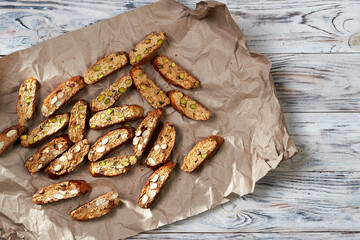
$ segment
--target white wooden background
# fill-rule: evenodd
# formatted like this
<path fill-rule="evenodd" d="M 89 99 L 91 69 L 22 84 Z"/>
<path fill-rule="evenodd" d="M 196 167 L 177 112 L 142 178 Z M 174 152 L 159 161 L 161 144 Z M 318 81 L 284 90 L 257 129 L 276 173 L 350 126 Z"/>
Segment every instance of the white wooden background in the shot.
<path fill-rule="evenodd" d="M 272 72 L 280 102 L 283 108 L 290 132 L 300 152 L 298 156 L 281 164 L 278 168 L 259 182 L 254 193 L 247 196 L 234 198 L 231 202 L 189 219 L 138 235 L 132 239 L 222 239 L 226 238 L 251 239 L 309 239 L 360 239 L 360 42 L 360 1 L 338 1 L 290 0 L 276 1 L 230 0 L 224 1 L 247 38 L 250 49 L 265 55 L 273 62 Z M 30 47 L 51 38 L 153 2 L 152 0 L 95 0 L 48 0 L 0 0 L 0 55 L 6 55 L 18 50 Z M 195 8 L 196 0 L 181 0 L 180 2 L 191 8 Z M 0 229 L 0 236 L 9 234 Z"/>

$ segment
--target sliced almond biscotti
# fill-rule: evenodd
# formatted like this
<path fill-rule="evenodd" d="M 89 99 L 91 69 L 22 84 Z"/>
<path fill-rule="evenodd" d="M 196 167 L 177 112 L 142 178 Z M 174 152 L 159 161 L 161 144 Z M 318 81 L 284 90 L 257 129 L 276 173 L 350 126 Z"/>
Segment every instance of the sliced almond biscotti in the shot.
<path fill-rule="evenodd" d="M 43 104 L 41 109 L 43 116 L 48 117 L 52 115 L 59 109 L 67 102 L 72 98 L 82 89 L 86 86 L 82 77 L 80 76 L 74 76 L 76 77 L 71 77 L 71 78 L 62 83 L 44 99 Z"/>
<path fill-rule="evenodd" d="M 88 105 L 86 101 L 82 100 L 81 100 L 77 102 L 76 102 L 71 111 L 71 116 L 69 122 L 69 127 L 68 131 L 70 140 L 75 143 L 83 139 L 85 134 L 87 111 Z"/>
<path fill-rule="evenodd" d="M 223 143 L 224 139 L 219 136 L 214 135 L 208 137 L 201 141 L 196 144 L 185 157 L 184 160 L 182 167 L 181 165 L 181 170 L 190 173 L 197 169 L 216 153 Z"/>
<path fill-rule="evenodd" d="M 190 118 L 194 120 L 208 120 L 211 116 L 212 112 L 198 102 L 194 100 L 188 96 L 183 94 L 183 93 L 176 90 L 173 90 L 167 93 L 170 98 L 172 107 L 181 114 Z"/>
<path fill-rule="evenodd" d="M 92 112 L 96 112 L 104 110 L 114 105 L 116 102 L 120 97 L 127 89 L 131 87 L 132 83 L 132 78 L 129 76 L 124 76 L 111 85 L 106 89 L 98 96 L 94 99 L 92 101 L 90 105 L 91 109 Z"/>
<path fill-rule="evenodd" d="M 154 145 L 150 151 L 150 152 L 145 161 L 146 166 L 154 169 L 157 168 L 166 162 L 175 144 L 176 133 L 175 128 L 170 122 L 166 122 L 155 142 Z"/>
<path fill-rule="evenodd" d="M 99 60 L 88 69 L 84 75 L 84 80 L 86 84 L 93 84 L 99 82 L 100 80 L 121 69 L 128 65 L 128 57 L 126 52 L 120 51 L 122 52 L 115 52 L 108 55 Z"/>
<path fill-rule="evenodd" d="M 101 196 L 89 202 L 74 210 L 70 213 L 71 217 L 75 220 L 82 221 L 84 221 L 100 217 L 106 214 L 119 205 L 120 200 L 117 192 L 113 190 L 114 191 L 112 191 Z"/>
<path fill-rule="evenodd" d="M 118 147 L 122 145 L 134 137 L 134 134 L 135 130 L 133 127 L 127 128 L 129 127 L 124 127 L 116 129 L 115 129 L 109 132 L 105 135 L 97 140 L 91 147 L 88 156 L 89 161 L 94 162 L 99 160 L 108 154 L 113 150 Z"/>
<path fill-rule="evenodd" d="M 26 134 L 21 136 L 21 145 L 26 148 L 35 146 L 44 140 L 57 133 L 68 126 L 70 115 L 69 113 L 63 113 L 65 114 L 60 114 L 47 119 L 41 123 L 29 132 Z"/>
<path fill-rule="evenodd" d="M 92 162 L 89 168 L 89 172 L 90 172 L 92 176 L 97 177 L 105 176 L 106 177 L 110 177 L 117 176 L 121 174 L 125 173 L 131 169 L 131 166 L 135 165 L 137 161 L 136 157 L 133 155 L 124 155 L 126 156 L 121 156 L 110 158 L 105 159 L 101 161 L 96 162 Z"/>
<path fill-rule="evenodd" d="M 58 183 L 53 184 L 40 189 L 33 195 L 33 199 L 32 200 L 35 204 L 40 205 L 59 201 L 67 199 L 76 197 L 86 193 L 90 191 L 91 188 L 85 181 L 81 180 L 68 180 L 70 181 L 66 181 Z"/>
<path fill-rule="evenodd" d="M 164 32 L 160 32 L 158 31 L 152 33 L 145 37 L 143 41 L 136 45 L 134 49 L 129 53 L 130 64 L 134 65 L 132 66 L 142 65 L 152 60 L 156 55 L 158 51 L 166 39 Z"/>
<path fill-rule="evenodd" d="M 130 121 L 136 120 L 143 117 L 143 110 L 140 106 L 136 105 L 123 105 L 125 106 L 111 108 L 101 111 L 95 114 L 90 118 L 89 122 L 90 128 L 95 130 L 97 129 L 101 129 L 112 126 L 118 124 L 124 123 Z"/>
<path fill-rule="evenodd" d="M 195 88 L 200 86 L 200 82 L 194 77 L 171 59 L 169 57 L 159 54 L 161 55 L 156 56 L 152 63 L 155 70 L 159 73 L 162 78 L 171 84 L 181 88 L 188 89 L 190 89 Z"/>
<path fill-rule="evenodd" d="M 17 126 L 12 126 L 6 129 L 2 132 L 0 134 L 0 155 L 12 144 L 18 139 L 21 135 L 22 134 L 27 131 L 26 127 L 19 125 L 15 125 Z"/>
<path fill-rule="evenodd" d="M 176 162 L 175 162 L 170 161 L 166 163 L 152 174 L 141 191 L 138 198 L 138 205 L 142 208 L 149 208 L 158 196 L 160 191 L 164 186 L 173 171 L 174 167 L 176 166 Z"/>
<path fill-rule="evenodd" d="M 149 77 L 139 66 L 135 66 L 137 67 L 133 67 L 130 71 L 130 74 L 133 80 L 134 85 L 141 95 L 152 107 L 157 108 L 161 108 L 169 104 L 170 104 L 170 100 L 166 95 Z"/>
<path fill-rule="evenodd" d="M 56 159 L 47 167 L 45 171 L 48 173 L 48 177 L 54 179 L 72 172 L 84 159 L 84 158 L 88 152 L 90 147 L 86 138 L 85 140 L 80 141 L 67 150 L 62 156 Z"/>
<path fill-rule="evenodd" d="M 25 166 L 31 174 L 34 174 L 44 169 L 50 162 L 56 158 L 70 147 L 71 147 L 72 143 L 66 134 L 62 136 L 56 138 L 44 145 L 33 154 L 28 160 L 25 164 Z"/>
<path fill-rule="evenodd" d="M 35 107 L 35 102 L 37 94 L 37 80 L 33 78 L 29 78 L 24 81 L 21 85 L 19 89 L 17 104 L 16 110 L 17 112 L 18 117 L 18 121 L 20 125 L 24 125 L 26 122 L 32 118 L 34 113 Z"/>
<path fill-rule="evenodd" d="M 135 132 L 135 136 L 133 139 L 133 150 L 136 156 L 141 156 L 145 150 L 151 139 L 157 126 L 160 121 L 161 117 L 163 114 L 163 110 L 161 109 L 156 109 L 155 111 L 148 113 L 148 114 L 143 120 L 137 128 Z"/>

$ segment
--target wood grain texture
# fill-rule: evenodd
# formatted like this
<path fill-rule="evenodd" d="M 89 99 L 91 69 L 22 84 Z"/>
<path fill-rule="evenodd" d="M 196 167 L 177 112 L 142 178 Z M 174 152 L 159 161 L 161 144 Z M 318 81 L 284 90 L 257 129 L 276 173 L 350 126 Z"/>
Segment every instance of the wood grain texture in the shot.
<path fill-rule="evenodd" d="M 262 53 L 318 53 L 341 52 L 360 52 L 360 3 L 355 0 L 341 1 L 329 0 L 320 2 L 312 0 L 308 0 L 299 2 L 290 0 L 278 1 L 265 1 L 261 3 L 249 0 L 242 1 L 230 0 L 222 0 L 228 7 L 238 25 L 240 26 L 247 38 L 250 49 Z M 107 1 L 103 0 L 93 1 L 72 1 L 68 0 L 44 1 L 31 0 L 23 1 L 1 0 L 0 5 L 0 55 L 6 55 L 17 50 L 23 49 L 62 34 L 117 15 L 132 9 L 155 2 L 155 0 L 121 1 L 115 0 Z M 194 8 L 198 0 L 179 0 L 188 7 Z"/>
<path fill-rule="evenodd" d="M 261 240 L 268 240 L 289 239 L 293 240 L 314 239 L 324 239 L 331 240 L 346 239 L 351 240 L 360 238 L 360 233 L 349 233 L 327 232 L 322 232 L 318 233 L 315 232 L 311 233 L 171 233 L 171 236 L 167 233 L 152 233 L 142 234 L 126 239 L 135 239 L 139 240 L 154 239 L 169 239 L 169 235 L 173 239 L 178 239 L 185 240 L 183 239 L 194 240 L 217 240 L 230 239 Z"/>
<path fill-rule="evenodd" d="M 258 183 L 253 194 L 242 197 L 236 197 L 231 201 L 199 215 L 161 228 L 150 233 L 169 232 L 238 232 L 247 233 L 268 232 L 329 232 L 336 231 L 340 232 L 353 231 L 359 232 L 360 212 L 360 172 L 290 172 L 272 171 Z"/>

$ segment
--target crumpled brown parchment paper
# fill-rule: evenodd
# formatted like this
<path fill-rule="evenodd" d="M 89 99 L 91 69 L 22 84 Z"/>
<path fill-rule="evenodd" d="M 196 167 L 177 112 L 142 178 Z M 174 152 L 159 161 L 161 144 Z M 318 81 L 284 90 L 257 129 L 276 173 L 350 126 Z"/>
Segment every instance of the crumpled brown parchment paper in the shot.
<path fill-rule="evenodd" d="M 144 210 L 137 206 L 137 196 L 152 171 L 143 166 L 143 159 L 129 172 L 121 176 L 110 178 L 93 178 L 88 172 L 88 162 L 83 164 L 73 173 L 58 180 L 50 180 L 42 173 L 31 176 L 23 165 L 36 149 L 23 149 L 17 142 L 0 157 L 0 227 L 15 226 L 30 239 L 114 239 L 123 238 L 195 215 L 230 200 L 232 194 L 244 195 L 252 192 L 257 181 L 282 160 L 290 157 L 296 153 L 296 149 L 287 129 L 283 114 L 274 90 L 274 86 L 270 73 L 271 64 L 267 58 L 249 50 L 245 38 L 224 4 L 216 2 L 200 2 L 195 10 L 191 10 L 172 0 L 163 0 L 73 32 L 58 37 L 0 59 L 0 113 L 1 129 L 17 124 L 16 103 L 18 89 L 23 80 L 30 77 L 37 78 L 41 83 L 34 120 L 27 126 L 31 129 L 43 120 L 40 110 L 42 100 L 61 82 L 74 75 L 83 75 L 89 66 L 105 55 L 118 50 L 129 51 L 150 32 L 160 30 L 167 34 L 167 40 L 159 52 L 170 56 L 201 81 L 201 88 L 183 91 L 211 110 L 214 115 L 209 121 L 195 121 L 181 116 L 170 107 L 166 107 L 166 115 L 162 122 L 170 121 L 175 125 L 177 132 L 176 144 L 170 159 L 179 163 L 169 181 L 151 209 Z M 42 206 L 33 205 L 32 195 L 38 188 L 67 179 L 84 179 L 93 187 L 91 193 L 74 199 Z M 205 164 L 200 170 L 189 175 L 179 170 L 184 157 L 196 142 L 213 133 L 222 136 L 226 141 L 215 157 Z M 122 204 L 105 217 L 87 222 L 72 221 L 69 211 L 112 189 L 119 191 Z M 69 111 L 76 100 L 83 99 L 90 101 L 119 77 L 129 73 L 129 66 L 97 84 L 88 86 L 69 103 L 60 109 L 59 113 Z M 145 108 L 145 113 L 153 110 L 133 88 L 122 96 L 116 105 L 137 104 Z M 162 89 L 167 91 L 176 88 L 166 83 L 148 63 L 144 68 Z M 87 136 L 91 144 L 112 128 L 99 131 L 88 131 Z M 131 153 L 131 144 L 117 149 L 113 155 Z M 131 123 L 135 128 L 140 121 Z"/>

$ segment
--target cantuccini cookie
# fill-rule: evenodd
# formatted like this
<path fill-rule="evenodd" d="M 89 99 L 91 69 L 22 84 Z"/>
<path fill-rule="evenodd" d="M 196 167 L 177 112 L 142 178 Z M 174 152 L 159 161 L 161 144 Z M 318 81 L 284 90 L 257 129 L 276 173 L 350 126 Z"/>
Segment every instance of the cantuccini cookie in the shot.
<path fill-rule="evenodd" d="M 110 54 L 99 60 L 94 64 L 90 67 L 88 69 L 84 75 L 84 80 L 86 84 L 93 84 L 99 82 L 100 80 L 121 69 L 128 65 L 128 56 L 126 52 L 120 51 L 119 52 L 115 52 Z"/>
<path fill-rule="evenodd" d="M 90 147 L 86 138 L 85 140 L 80 141 L 67 150 L 64 154 L 50 163 L 50 165 L 44 170 L 48 173 L 48 177 L 54 179 L 58 178 L 61 176 L 71 173 L 84 159 L 88 152 Z"/>
<path fill-rule="evenodd" d="M 157 168 L 166 162 L 175 144 L 176 133 L 175 128 L 170 122 L 167 122 L 163 127 L 152 148 L 150 152 L 145 161 L 146 166 L 154 169 Z"/>
<path fill-rule="evenodd" d="M 75 220 L 82 221 L 84 221 L 100 217 L 110 212 L 111 210 L 119 205 L 120 200 L 119 196 L 117 192 L 113 190 L 113 191 L 107 193 L 89 202 L 74 210 L 70 213 L 71 217 Z"/>
<path fill-rule="evenodd" d="M 140 106 L 136 105 L 123 105 L 125 106 L 111 108 L 98 112 L 91 117 L 89 121 L 90 128 L 95 130 L 97 129 L 101 129 L 112 126 L 118 124 L 124 123 L 130 121 L 136 120 L 143 117 L 143 110 Z"/>
<path fill-rule="evenodd" d="M 27 131 L 26 127 L 19 125 L 15 125 L 17 126 L 12 126 L 6 129 L 2 132 L 0 134 L 0 155 L 12 144 L 18 139 L 21 135 L 22 134 Z"/>
<path fill-rule="evenodd" d="M 225 141 L 219 136 L 214 135 L 208 137 L 201 141 L 196 144 L 185 157 L 184 160 L 182 167 L 181 165 L 181 170 L 190 173 L 197 169 L 216 153 L 223 143 Z"/>
<path fill-rule="evenodd" d="M 173 90 L 167 93 L 170 98 L 172 107 L 181 114 L 190 118 L 194 120 L 208 120 L 211 116 L 212 112 L 198 102 L 194 100 L 188 96 L 179 91 L 175 90 Z"/>
<path fill-rule="evenodd" d="M 68 126 L 70 115 L 69 113 L 65 113 L 63 114 L 59 114 L 47 119 L 41 123 L 29 132 L 27 134 L 21 135 L 20 140 L 21 138 L 21 145 L 24 147 L 33 147 L 40 143 L 42 141 L 57 133 Z"/>
<path fill-rule="evenodd" d="M 25 166 L 31 174 L 34 174 L 44 169 L 50 162 L 56 158 L 70 147 L 71 147 L 72 143 L 68 137 L 67 135 L 64 135 L 56 138 L 44 145 L 39 149 L 29 158 L 25 164 Z"/>
<path fill-rule="evenodd" d="M 156 109 L 156 110 L 147 114 L 147 115 L 140 124 L 137 128 L 135 132 L 135 136 L 133 139 L 133 150 L 136 156 L 141 156 L 144 152 L 152 137 L 156 128 L 160 121 L 161 117 L 163 114 L 163 110 L 161 109 Z"/>
<path fill-rule="evenodd" d="M 170 104 L 170 100 L 166 95 L 149 77 L 139 66 L 135 66 L 137 67 L 133 67 L 130 71 L 130 74 L 133 80 L 134 85 L 143 98 L 153 107 L 156 108 L 161 108 L 169 104 Z"/>
<path fill-rule="evenodd" d="M 176 162 L 175 162 L 170 161 L 166 163 L 152 174 L 141 191 L 138 198 L 138 205 L 142 208 L 150 208 L 153 203 L 158 196 L 160 191 L 168 180 L 173 170 L 176 165 Z"/>
<path fill-rule="evenodd" d="M 132 127 L 124 127 L 116 129 L 115 129 L 109 132 L 105 135 L 97 140 L 91 147 L 88 156 L 89 161 L 94 162 L 99 160 L 108 154 L 113 150 L 118 147 L 122 145 L 134 137 L 134 133 L 135 129 Z"/>
<path fill-rule="evenodd" d="M 142 65 L 152 60 L 156 55 L 158 51 L 166 39 L 165 33 L 157 31 L 152 33 L 145 37 L 143 41 L 136 45 L 134 49 L 129 53 L 130 64 L 134 66 Z"/>
<path fill-rule="evenodd" d="M 67 199 L 76 197 L 86 193 L 91 189 L 90 187 L 85 181 L 81 180 L 68 180 L 70 181 L 66 181 L 58 183 L 53 184 L 40 189 L 33 195 L 33 199 L 32 200 L 35 204 L 40 205 L 59 201 Z"/>
<path fill-rule="evenodd" d="M 42 114 L 46 117 L 50 117 L 52 115 L 59 109 L 67 102 L 72 98 L 82 89 L 86 86 L 82 77 L 80 76 L 74 76 L 76 77 L 71 77 L 71 78 L 62 83 L 44 99 L 43 104 L 41 110 Z"/>
<path fill-rule="evenodd" d="M 17 105 L 16 109 L 18 117 L 18 121 L 20 125 L 24 125 L 26 122 L 32 118 L 34 113 L 35 107 L 35 102 L 37 94 L 37 80 L 33 78 L 29 78 L 24 81 L 21 85 L 19 89 L 18 97 L 17 101 Z"/>
<path fill-rule="evenodd" d="M 169 57 L 159 54 L 161 55 L 156 56 L 152 63 L 155 70 L 159 73 L 162 78 L 171 84 L 181 88 L 188 89 L 196 88 L 200 86 L 200 82 L 194 77 L 171 59 Z"/>
<path fill-rule="evenodd" d="M 76 102 L 71 111 L 71 116 L 69 122 L 69 127 L 68 132 L 70 140 L 75 143 L 83 139 L 85 134 L 85 132 L 87 113 L 88 105 L 86 101 L 82 100 Z"/>
<path fill-rule="evenodd" d="M 132 86 L 132 78 L 129 76 L 124 76 L 111 85 L 106 89 L 98 96 L 94 99 L 92 101 L 90 105 L 91 109 L 92 112 L 96 112 L 104 110 L 114 105 L 116 102 L 126 90 Z"/>
<path fill-rule="evenodd" d="M 89 172 L 90 172 L 92 176 L 97 177 L 103 176 L 108 177 L 119 176 L 117 175 L 123 174 L 130 170 L 132 166 L 136 164 L 137 160 L 135 156 L 133 155 L 123 155 L 125 156 L 121 156 L 110 158 L 109 158 L 96 162 L 92 162 L 89 168 Z"/>

